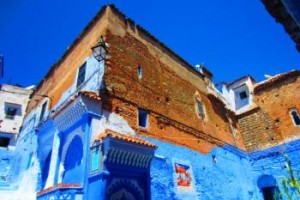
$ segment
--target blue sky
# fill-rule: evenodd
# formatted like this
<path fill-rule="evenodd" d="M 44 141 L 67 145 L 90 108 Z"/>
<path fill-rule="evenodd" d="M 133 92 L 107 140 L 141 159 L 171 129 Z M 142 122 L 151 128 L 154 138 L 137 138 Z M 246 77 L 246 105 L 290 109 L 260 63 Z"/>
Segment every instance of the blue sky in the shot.
<path fill-rule="evenodd" d="M 249 74 L 259 81 L 264 79 L 264 74 L 272 75 L 295 69 L 300 69 L 300 55 L 297 51 L 293 42 L 280 24 L 276 23 L 264 7 L 260 0 L 209 0 L 162 1 L 156 0 L 141 1 L 125 0 L 108 1 L 102 0 L 54 0 L 50 1 L 42 0 L 0 0 L 0 54 L 4 54 L 5 64 L 5 76 L 0 82 L 27 86 L 39 83 L 50 68 L 63 54 L 66 49 L 103 5 L 114 3 L 122 12 L 139 24 L 180 55 L 192 65 L 204 63 L 207 68 L 214 74 L 214 83 L 222 81 L 230 82 L 244 75 Z"/>

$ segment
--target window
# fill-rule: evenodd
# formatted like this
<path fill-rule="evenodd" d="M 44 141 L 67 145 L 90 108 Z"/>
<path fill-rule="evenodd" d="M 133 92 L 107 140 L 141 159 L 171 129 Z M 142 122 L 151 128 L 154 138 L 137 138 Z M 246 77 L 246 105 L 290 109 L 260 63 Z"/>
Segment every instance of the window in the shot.
<path fill-rule="evenodd" d="M 5 118 L 8 119 L 12 119 L 13 120 L 16 114 L 17 110 L 16 108 L 8 108 L 7 107 L 6 111 L 5 115 L 6 113 Z"/>
<path fill-rule="evenodd" d="M 138 109 L 138 125 L 143 128 L 147 128 L 148 126 L 148 112 L 144 110 L 140 109 Z"/>
<path fill-rule="evenodd" d="M 295 126 L 300 126 L 300 117 L 296 109 L 292 109 L 290 113 Z"/>
<path fill-rule="evenodd" d="M 202 102 L 198 100 L 196 100 L 197 111 L 199 116 L 203 118 L 205 117 L 204 107 Z"/>
<path fill-rule="evenodd" d="M 47 105 L 47 101 L 43 103 L 40 115 L 39 122 L 41 122 L 44 118 L 45 113 Z"/>
<path fill-rule="evenodd" d="M 243 91 L 239 93 L 240 99 L 246 99 L 248 96 L 246 91 Z"/>
<path fill-rule="evenodd" d="M 21 105 L 16 104 L 8 103 L 5 102 L 5 117 L 6 119 L 10 119 L 13 120 L 17 114 L 20 114 L 21 110 Z"/>
<path fill-rule="evenodd" d="M 142 70 L 141 66 L 138 66 L 138 79 L 142 79 Z"/>
<path fill-rule="evenodd" d="M 8 147 L 10 140 L 10 138 L 4 137 L 0 137 L 0 147 Z"/>
<path fill-rule="evenodd" d="M 100 162 L 101 160 L 100 155 L 100 151 L 99 147 L 95 147 L 97 148 L 93 148 L 91 151 L 91 157 L 90 172 L 92 173 L 100 170 Z"/>
<path fill-rule="evenodd" d="M 249 105 L 250 103 L 251 98 L 250 97 L 251 94 L 247 85 L 246 84 L 242 84 L 235 88 L 233 88 L 234 94 L 235 106 L 234 104 L 235 110 L 238 110 L 244 107 Z"/>
<path fill-rule="evenodd" d="M 30 153 L 27 161 L 26 169 L 28 169 L 30 167 L 33 155 L 33 153 Z"/>
<path fill-rule="evenodd" d="M 77 85 L 75 86 L 79 87 L 85 80 L 86 68 L 86 61 L 79 69 L 77 79 Z"/>

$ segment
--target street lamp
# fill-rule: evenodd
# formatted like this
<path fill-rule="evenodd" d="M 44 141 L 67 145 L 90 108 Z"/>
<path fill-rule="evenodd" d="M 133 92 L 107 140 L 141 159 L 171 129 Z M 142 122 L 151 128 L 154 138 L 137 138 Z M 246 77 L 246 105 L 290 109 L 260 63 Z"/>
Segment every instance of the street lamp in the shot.
<path fill-rule="evenodd" d="M 101 36 L 98 43 L 90 49 L 94 50 L 93 51 L 93 54 L 96 60 L 99 62 L 105 59 L 106 53 L 107 49 L 106 51 L 106 46 L 102 36 Z"/>

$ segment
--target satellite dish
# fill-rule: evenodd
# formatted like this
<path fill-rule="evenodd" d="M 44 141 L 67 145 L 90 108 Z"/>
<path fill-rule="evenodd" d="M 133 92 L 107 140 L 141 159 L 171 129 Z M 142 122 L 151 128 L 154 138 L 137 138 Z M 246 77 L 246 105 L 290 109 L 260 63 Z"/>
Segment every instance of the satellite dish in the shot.
<path fill-rule="evenodd" d="M 274 78 L 273 77 L 273 76 L 266 74 L 263 76 L 268 79 Z"/>

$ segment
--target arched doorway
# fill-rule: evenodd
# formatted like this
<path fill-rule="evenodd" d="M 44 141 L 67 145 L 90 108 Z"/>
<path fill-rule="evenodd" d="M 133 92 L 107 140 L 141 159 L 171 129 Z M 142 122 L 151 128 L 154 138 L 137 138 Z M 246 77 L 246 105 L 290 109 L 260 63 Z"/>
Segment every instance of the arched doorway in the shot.
<path fill-rule="evenodd" d="M 276 180 L 273 176 L 269 175 L 264 175 L 260 176 L 257 182 L 257 184 L 261 191 L 263 195 L 264 199 L 265 200 L 275 200 L 275 193 L 277 189 L 278 191 L 276 184 Z"/>
<path fill-rule="evenodd" d="M 107 200 L 144 200 L 145 198 L 144 190 L 140 187 L 140 185 L 137 180 L 133 179 L 117 178 L 112 178 L 108 186 L 106 196 L 107 196 Z"/>

